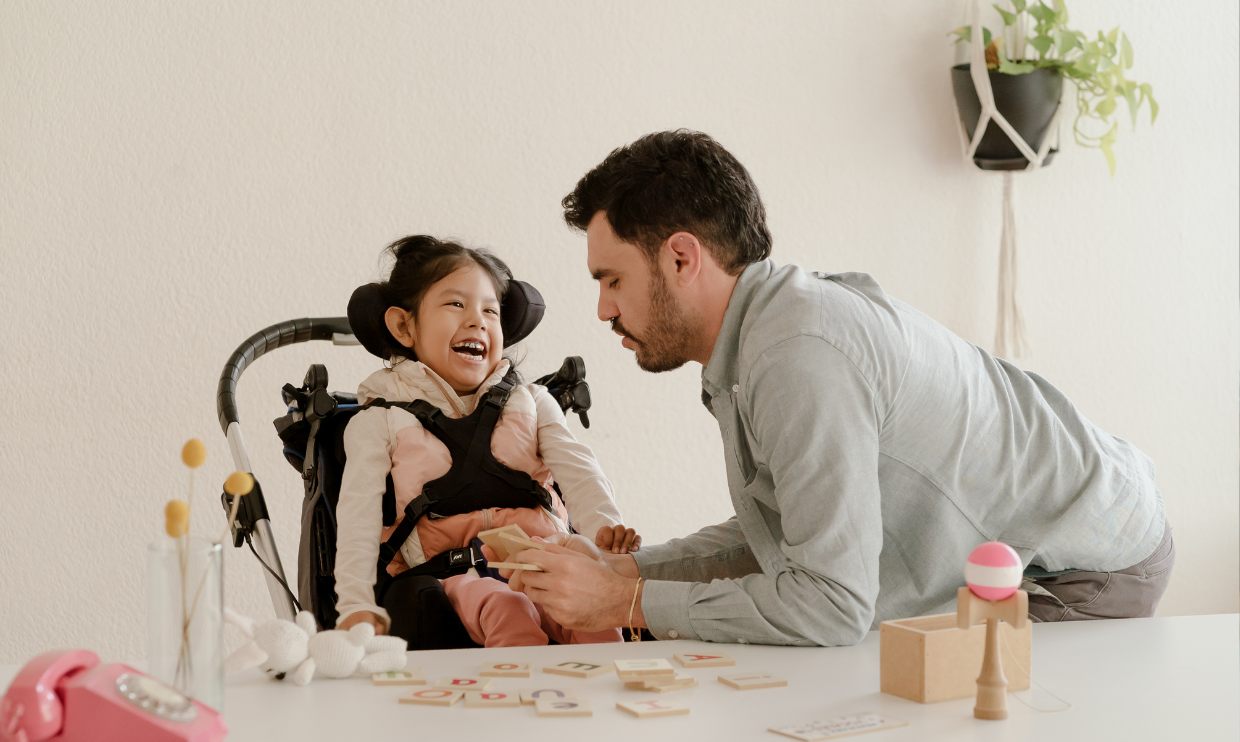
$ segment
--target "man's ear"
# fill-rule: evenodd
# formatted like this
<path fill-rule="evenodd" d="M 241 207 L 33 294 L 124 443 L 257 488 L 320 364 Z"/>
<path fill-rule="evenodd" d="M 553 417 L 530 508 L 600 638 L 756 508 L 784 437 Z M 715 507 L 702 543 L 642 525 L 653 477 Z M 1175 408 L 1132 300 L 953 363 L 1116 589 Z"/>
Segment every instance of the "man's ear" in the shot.
<path fill-rule="evenodd" d="M 703 269 L 702 260 L 710 258 L 703 249 L 700 240 L 691 233 L 682 231 L 672 234 L 664 244 L 664 253 L 666 261 L 665 272 L 681 285 L 693 284 Z"/>
<path fill-rule="evenodd" d="M 399 307 L 389 307 L 386 311 L 384 317 L 385 323 L 389 331 L 396 340 L 404 346 L 412 349 L 414 342 L 414 319 L 410 313 Z"/>

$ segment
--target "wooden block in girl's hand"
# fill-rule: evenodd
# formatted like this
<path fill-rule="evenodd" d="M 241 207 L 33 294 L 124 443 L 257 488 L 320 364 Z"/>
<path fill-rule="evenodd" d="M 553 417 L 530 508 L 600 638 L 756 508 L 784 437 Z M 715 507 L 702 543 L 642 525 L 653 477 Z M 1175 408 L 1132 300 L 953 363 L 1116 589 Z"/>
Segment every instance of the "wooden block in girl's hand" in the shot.
<path fill-rule="evenodd" d="M 613 664 L 599 664 L 575 661 L 566 661 L 553 666 L 545 666 L 542 671 L 546 673 L 564 675 L 575 677 L 588 678 L 611 672 L 614 668 Z"/>
<path fill-rule="evenodd" d="M 519 525 L 511 524 L 499 528 L 486 530 L 478 533 L 478 538 L 493 550 L 499 560 L 506 560 L 509 556 L 508 547 L 500 537 L 500 533 L 508 533 L 528 540 L 528 536 Z"/>
<path fill-rule="evenodd" d="M 616 703 L 616 708 L 639 718 L 646 718 L 690 714 L 690 708 L 685 704 L 656 700 L 649 701 L 621 702 Z"/>
<path fill-rule="evenodd" d="M 485 677 L 522 677 L 526 678 L 530 677 L 530 670 L 531 664 L 527 662 L 518 663 L 504 662 L 498 663 L 490 663 L 483 665 L 480 672 L 480 676 Z"/>
<path fill-rule="evenodd" d="M 502 569 L 521 570 L 536 571 L 540 572 L 545 571 L 540 567 L 533 564 L 518 563 L 512 562 L 488 562 L 487 567 L 491 569 Z"/>
<path fill-rule="evenodd" d="M 683 667 L 690 668 L 724 666 L 735 666 L 737 662 L 729 656 L 722 653 L 700 654 L 674 654 L 673 659 Z"/>
<path fill-rule="evenodd" d="M 484 679 L 477 677 L 456 677 L 446 676 L 439 679 L 433 687 L 438 689 L 478 691 L 488 690 L 494 681 L 491 679 Z"/>
<path fill-rule="evenodd" d="M 784 679 L 762 672 L 753 672 L 719 676 L 718 680 L 724 684 L 739 690 L 745 690 L 788 686 L 788 682 Z"/>
<path fill-rule="evenodd" d="M 412 671 L 393 671 L 377 673 L 372 674 L 371 678 L 374 685 L 425 685 L 426 681 L 420 668 Z"/>
<path fill-rule="evenodd" d="M 426 705 L 450 706 L 462 698 L 464 691 L 435 688 L 430 688 L 412 692 L 399 698 L 399 703 Z"/>
<path fill-rule="evenodd" d="M 588 717 L 593 715 L 589 700 L 545 698 L 540 698 L 535 704 L 536 712 L 539 717 Z"/>
<path fill-rule="evenodd" d="M 540 699 L 561 700 L 576 700 L 576 696 L 572 691 L 553 688 L 537 688 L 533 689 L 523 689 L 519 691 L 520 698 L 522 704 L 533 705 Z"/>
<path fill-rule="evenodd" d="M 509 557 L 527 549 L 533 549 L 545 551 L 544 544 L 507 532 L 502 532 L 497 535 L 503 544 L 506 546 Z"/>
<path fill-rule="evenodd" d="M 515 707 L 520 705 L 520 699 L 518 694 L 513 692 L 489 691 L 466 691 L 464 695 L 466 707 Z"/>

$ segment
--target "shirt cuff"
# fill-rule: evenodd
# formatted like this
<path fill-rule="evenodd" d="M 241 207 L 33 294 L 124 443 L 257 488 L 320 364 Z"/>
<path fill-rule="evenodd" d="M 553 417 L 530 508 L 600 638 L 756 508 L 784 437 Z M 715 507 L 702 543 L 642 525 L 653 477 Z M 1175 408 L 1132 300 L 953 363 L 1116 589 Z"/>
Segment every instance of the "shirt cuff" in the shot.
<path fill-rule="evenodd" d="M 664 580 L 681 582 L 685 580 L 685 571 L 683 567 L 685 559 L 684 553 L 668 544 L 643 545 L 638 551 L 629 553 L 634 557 L 638 569 L 639 575 L 648 580 Z"/>
<path fill-rule="evenodd" d="M 680 639 L 701 640 L 693 630 L 689 618 L 689 595 L 694 583 L 661 581 L 647 581 L 643 589 L 641 605 L 643 614 L 648 630 L 659 640 L 675 640 Z"/>

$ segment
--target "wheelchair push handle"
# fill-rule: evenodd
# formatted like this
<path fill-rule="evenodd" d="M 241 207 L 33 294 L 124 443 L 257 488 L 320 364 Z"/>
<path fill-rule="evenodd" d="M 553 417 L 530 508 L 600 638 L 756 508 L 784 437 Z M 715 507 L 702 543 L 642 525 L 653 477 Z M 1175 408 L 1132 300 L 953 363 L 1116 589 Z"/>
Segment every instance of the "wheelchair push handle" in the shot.
<path fill-rule="evenodd" d="M 256 333 L 245 341 L 232 353 L 221 374 L 217 390 L 217 411 L 221 427 L 226 434 L 231 423 L 239 423 L 239 418 L 236 403 L 236 389 L 240 376 L 250 364 L 266 353 L 284 346 L 314 340 L 330 340 L 339 345 L 358 345 L 346 316 L 330 318 L 303 318 L 278 323 Z"/>

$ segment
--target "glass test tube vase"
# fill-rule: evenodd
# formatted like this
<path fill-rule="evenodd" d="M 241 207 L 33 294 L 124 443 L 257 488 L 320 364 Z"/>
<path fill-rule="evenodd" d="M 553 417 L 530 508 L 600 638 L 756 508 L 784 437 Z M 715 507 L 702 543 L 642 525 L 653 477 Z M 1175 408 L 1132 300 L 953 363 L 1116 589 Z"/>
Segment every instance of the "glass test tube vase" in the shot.
<path fill-rule="evenodd" d="M 224 646 L 223 639 L 223 545 L 201 538 L 187 538 L 183 550 L 176 539 L 162 538 L 148 546 L 148 670 L 151 675 L 211 708 L 222 711 Z"/>

